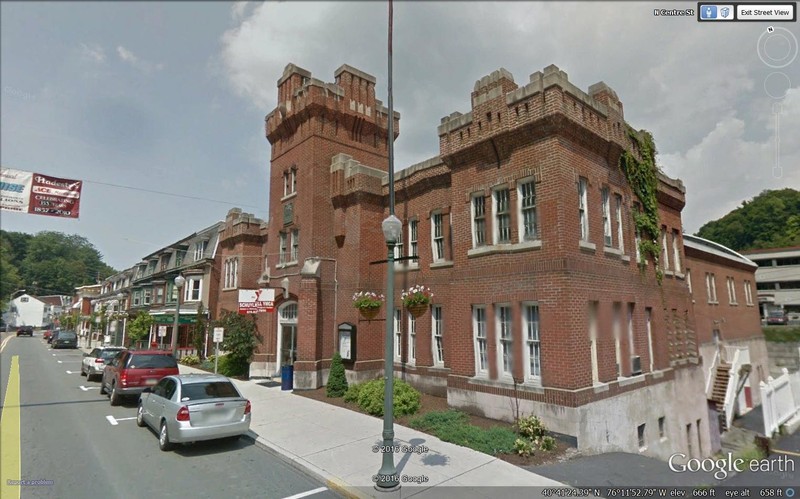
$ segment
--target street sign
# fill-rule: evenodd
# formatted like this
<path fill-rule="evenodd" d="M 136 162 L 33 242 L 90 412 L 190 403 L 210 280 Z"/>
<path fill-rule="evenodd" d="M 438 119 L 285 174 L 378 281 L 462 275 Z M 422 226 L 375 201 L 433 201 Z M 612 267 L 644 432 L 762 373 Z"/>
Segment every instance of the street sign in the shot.
<path fill-rule="evenodd" d="M 158 329 L 158 336 L 161 337 L 165 337 L 167 333 L 167 327 L 165 326 L 159 326 Z"/>
<path fill-rule="evenodd" d="M 241 314 L 265 312 L 274 312 L 275 289 L 263 289 L 251 290 L 239 289 L 239 308 L 238 312 Z"/>
<path fill-rule="evenodd" d="M 219 343 L 223 341 L 223 337 L 224 329 L 223 327 L 215 327 L 213 331 L 213 340 L 215 343 Z"/>

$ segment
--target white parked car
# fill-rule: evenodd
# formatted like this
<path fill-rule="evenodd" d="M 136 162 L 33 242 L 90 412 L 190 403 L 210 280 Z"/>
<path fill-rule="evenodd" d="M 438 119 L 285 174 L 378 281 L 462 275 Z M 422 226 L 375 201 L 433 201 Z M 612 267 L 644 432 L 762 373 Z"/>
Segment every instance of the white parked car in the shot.
<path fill-rule="evenodd" d="M 89 353 L 84 355 L 81 368 L 81 375 L 87 376 L 87 380 L 89 380 L 93 377 L 102 375 L 105 365 L 105 361 L 112 359 L 126 348 L 121 347 L 99 347 L 94 349 Z"/>
<path fill-rule="evenodd" d="M 212 374 L 165 376 L 152 388 L 145 388 L 139 399 L 136 421 L 139 427 L 149 426 L 159 434 L 159 448 L 164 451 L 170 450 L 174 444 L 227 438 L 234 439 L 238 438 L 249 430 L 251 419 L 251 402 L 242 397 L 231 380 L 224 376 Z"/>

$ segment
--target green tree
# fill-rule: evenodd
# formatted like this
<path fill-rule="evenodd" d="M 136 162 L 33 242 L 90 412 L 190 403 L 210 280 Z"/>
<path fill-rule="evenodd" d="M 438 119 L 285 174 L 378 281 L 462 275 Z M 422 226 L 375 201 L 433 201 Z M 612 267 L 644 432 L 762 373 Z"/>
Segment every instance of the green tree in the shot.
<path fill-rule="evenodd" d="M 328 382 L 326 388 L 326 393 L 327 397 L 342 397 L 348 391 L 348 385 L 345 373 L 345 369 L 339 352 L 335 352 L 332 360 Z"/>
<path fill-rule="evenodd" d="M 249 363 L 257 346 L 261 341 L 261 337 L 258 331 L 254 317 L 250 315 L 239 314 L 235 312 L 224 311 L 222 316 L 215 324 L 224 328 L 224 340 L 220 347 L 227 352 L 226 359 L 227 375 L 246 375 L 249 370 Z"/>
<path fill-rule="evenodd" d="M 191 341 L 193 346 L 197 351 L 197 355 L 202 359 L 208 325 L 208 322 L 204 308 L 201 302 L 198 306 L 194 325 L 192 329 Z"/>
<path fill-rule="evenodd" d="M 0 310 L 5 310 L 7 303 L 10 299 L 12 294 L 16 291 L 23 288 L 23 281 L 14 262 L 12 246 L 9 241 L 4 238 L 0 240 Z"/>
<path fill-rule="evenodd" d="M 63 313 L 59 318 L 59 323 L 61 327 L 66 330 L 75 330 L 78 324 L 79 320 L 77 314 L 69 313 Z"/>
<path fill-rule="evenodd" d="M 721 218 L 703 225 L 696 235 L 724 245 L 736 251 L 754 249 L 761 249 L 800 245 L 800 191 L 788 188 L 783 190 L 764 191 L 750 201 L 743 201 L 742 205 Z"/>
<path fill-rule="evenodd" d="M 154 323 L 154 318 L 145 311 L 140 311 L 133 319 L 128 322 L 128 336 L 130 339 L 132 344 L 146 338 L 149 334 L 150 330 Z"/>

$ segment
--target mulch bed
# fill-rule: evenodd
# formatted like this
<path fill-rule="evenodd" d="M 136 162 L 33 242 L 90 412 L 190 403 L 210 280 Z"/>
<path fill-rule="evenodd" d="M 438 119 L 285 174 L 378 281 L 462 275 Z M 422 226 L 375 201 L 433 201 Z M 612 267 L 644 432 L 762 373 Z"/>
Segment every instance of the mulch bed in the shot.
<path fill-rule="evenodd" d="M 527 467 L 563 461 L 573 457 L 576 453 L 576 449 L 557 439 L 557 447 L 552 451 L 548 452 L 538 451 L 530 457 L 525 457 L 514 454 L 500 454 L 495 457 L 515 465 Z M 446 398 L 421 393 L 421 408 L 415 415 L 395 416 L 395 422 L 400 425 L 410 427 L 410 421 L 415 418 L 436 411 L 445 411 L 449 408 Z M 314 390 L 294 390 L 294 394 L 361 413 L 366 414 L 357 404 L 344 402 L 343 398 L 327 398 L 326 389 L 322 387 Z M 511 428 L 509 423 L 469 414 L 469 424 L 486 429 L 496 426 Z"/>

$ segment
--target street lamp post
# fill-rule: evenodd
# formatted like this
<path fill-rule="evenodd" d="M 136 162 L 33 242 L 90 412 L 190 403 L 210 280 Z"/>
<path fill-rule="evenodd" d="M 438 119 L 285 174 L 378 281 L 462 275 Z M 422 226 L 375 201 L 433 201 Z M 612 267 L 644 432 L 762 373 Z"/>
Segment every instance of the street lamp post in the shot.
<path fill-rule="evenodd" d="M 171 348 L 173 357 L 177 358 L 177 342 L 179 323 L 179 318 L 181 299 L 181 289 L 186 281 L 184 277 L 178 274 L 174 281 L 175 286 L 177 289 L 177 301 L 176 305 L 173 330 L 171 340 Z"/>
<path fill-rule="evenodd" d="M 117 297 L 117 321 L 115 333 L 115 345 L 124 346 L 125 335 L 124 330 L 124 323 L 123 321 L 122 339 L 120 344 L 119 339 L 120 320 L 122 312 L 123 303 L 125 296 L 123 293 L 118 293 L 116 297 Z"/>

